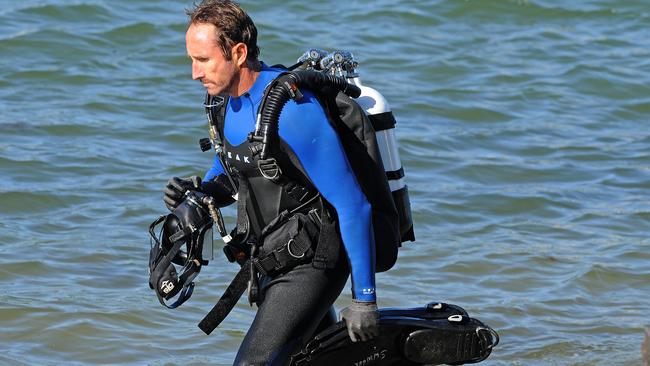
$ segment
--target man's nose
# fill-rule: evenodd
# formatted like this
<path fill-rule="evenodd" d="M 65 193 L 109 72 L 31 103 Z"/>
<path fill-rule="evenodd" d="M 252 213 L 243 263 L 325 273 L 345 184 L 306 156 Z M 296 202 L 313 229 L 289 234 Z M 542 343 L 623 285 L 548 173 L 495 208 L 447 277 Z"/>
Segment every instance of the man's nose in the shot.
<path fill-rule="evenodd" d="M 193 80 L 197 80 L 202 78 L 205 76 L 202 68 L 196 62 L 192 62 L 192 78 Z"/>

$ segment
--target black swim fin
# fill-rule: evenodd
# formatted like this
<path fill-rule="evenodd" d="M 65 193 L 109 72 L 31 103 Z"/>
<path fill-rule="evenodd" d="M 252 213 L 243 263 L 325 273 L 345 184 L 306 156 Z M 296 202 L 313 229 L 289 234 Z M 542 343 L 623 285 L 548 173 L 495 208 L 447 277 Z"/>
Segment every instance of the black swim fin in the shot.
<path fill-rule="evenodd" d="M 432 303 L 423 308 L 400 309 L 380 309 L 380 335 L 370 341 L 353 343 L 349 338 L 345 324 L 341 322 L 337 323 L 318 334 L 299 352 L 293 355 L 290 364 L 298 366 L 344 364 L 363 366 L 368 365 L 433 365 L 446 364 L 455 365 L 480 362 L 489 356 L 493 347 L 498 343 L 498 336 L 496 332 L 478 320 L 469 317 L 466 311 L 459 306 L 441 303 Z"/>

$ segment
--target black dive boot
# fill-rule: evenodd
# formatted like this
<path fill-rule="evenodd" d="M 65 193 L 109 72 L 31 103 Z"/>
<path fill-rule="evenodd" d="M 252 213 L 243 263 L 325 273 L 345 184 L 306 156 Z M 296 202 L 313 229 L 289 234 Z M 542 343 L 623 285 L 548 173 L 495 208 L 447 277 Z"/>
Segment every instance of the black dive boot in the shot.
<path fill-rule="evenodd" d="M 335 364 L 361 366 L 372 365 L 437 365 L 442 364 L 457 365 L 483 361 L 489 356 L 493 347 L 497 345 L 499 339 L 496 332 L 478 320 L 471 318 L 463 308 L 455 305 L 440 303 L 430 303 L 426 307 L 407 309 L 380 309 L 380 335 L 370 341 L 353 343 L 350 339 L 344 322 L 339 322 L 315 336 L 300 352 L 292 356 L 291 365 L 331 365 Z"/>

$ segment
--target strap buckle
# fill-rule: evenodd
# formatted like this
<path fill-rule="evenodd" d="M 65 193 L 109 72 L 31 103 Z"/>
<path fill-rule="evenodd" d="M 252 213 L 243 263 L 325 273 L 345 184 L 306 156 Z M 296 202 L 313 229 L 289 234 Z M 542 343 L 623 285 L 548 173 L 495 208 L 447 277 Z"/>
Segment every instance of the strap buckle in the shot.
<path fill-rule="evenodd" d="M 204 103 L 203 104 L 204 108 L 211 108 L 216 107 L 218 108 L 224 105 L 226 99 L 222 96 L 209 96 L 211 95 L 206 94 L 206 99 Z"/>
<path fill-rule="evenodd" d="M 262 176 L 267 179 L 275 181 L 279 178 L 282 172 L 275 158 L 271 158 L 267 159 L 261 159 L 257 161 L 258 168 Z"/>

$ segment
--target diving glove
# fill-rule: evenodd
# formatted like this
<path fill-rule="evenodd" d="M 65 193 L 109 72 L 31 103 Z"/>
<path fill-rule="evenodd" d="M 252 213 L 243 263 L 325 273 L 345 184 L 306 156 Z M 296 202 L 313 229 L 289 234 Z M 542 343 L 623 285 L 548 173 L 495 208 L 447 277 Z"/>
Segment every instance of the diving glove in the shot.
<path fill-rule="evenodd" d="M 215 204 L 219 207 L 224 207 L 231 204 L 236 200 L 232 197 L 237 193 L 235 188 L 233 188 L 225 174 L 221 174 L 208 181 L 204 181 L 201 185 L 202 192 L 209 195 L 215 199 Z"/>
<path fill-rule="evenodd" d="M 354 299 L 352 305 L 344 309 L 340 313 L 341 320 L 345 320 L 350 338 L 353 342 L 357 342 L 359 340 L 366 341 L 378 336 L 379 332 L 378 321 L 379 323 L 379 314 L 377 306 L 375 302 L 357 302 Z"/>
<path fill-rule="evenodd" d="M 174 177 L 170 179 L 165 187 L 163 201 L 164 199 L 165 204 L 170 211 L 173 211 L 184 199 L 186 191 L 191 190 L 200 190 L 201 186 L 201 177 L 197 176 L 190 176 L 192 177 L 184 178 Z"/>

